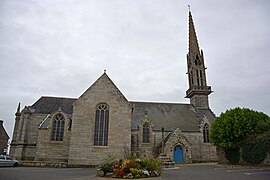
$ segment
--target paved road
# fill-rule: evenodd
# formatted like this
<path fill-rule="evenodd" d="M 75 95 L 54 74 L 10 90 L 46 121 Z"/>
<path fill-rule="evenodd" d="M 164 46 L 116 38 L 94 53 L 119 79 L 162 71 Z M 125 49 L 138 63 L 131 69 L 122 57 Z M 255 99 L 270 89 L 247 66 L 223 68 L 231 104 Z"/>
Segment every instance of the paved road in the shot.
<path fill-rule="evenodd" d="M 185 166 L 175 167 L 180 169 L 178 169 L 173 170 L 173 169 L 165 171 L 164 172 L 162 176 L 158 178 L 155 179 L 158 180 L 163 180 L 167 179 L 172 180 L 177 180 L 181 179 L 186 180 L 207 180 L 211 179 L 216 180 L 270 180 L 270 168 L 248 168 L 244 167 L 240 168 L 227 168 L 223 166 L 217 165 L 187 165 L 189 166 Z"/>
<path fill-rule="evenodd" d="M 222 166 L 216 165 L 210 164 L 212 165 L 190 165 L 180 166 L 173 169 L 164 170 L 164 174 L 160 177 L 154 178 L 147 178 L 146 180 L 184 180 L 198 180 L 196 179 L 205 180 L 213 179 L 224 180 L 270 180 L 270 168 L 262 168 L 258 167 L 254 168 L 247 167 L 237 168 L 227 168 Z M 105 180 L 109 178 L 101 178 L 95 176 L 95 169 L 91 168 L 43 168 L 23 167 L 11 168 L 0 168 L 0 180 Z"/>

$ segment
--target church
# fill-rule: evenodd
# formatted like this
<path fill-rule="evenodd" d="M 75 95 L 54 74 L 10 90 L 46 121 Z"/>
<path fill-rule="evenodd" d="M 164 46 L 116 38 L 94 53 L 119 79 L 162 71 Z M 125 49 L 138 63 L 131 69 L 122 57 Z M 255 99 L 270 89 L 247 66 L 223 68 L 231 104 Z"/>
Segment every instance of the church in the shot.
<path fill-rule="evenodd" d="M 209 133 L 211 125 L 215 118 L 215 114 L 210 109 L 208 97 L 212 92 L 211 87 L 207 85 L 204 57 L 203 52 L 199 47 L 191 12 L 189 10 L 189 41 L 187 59 L 187 71 L 189 86 L 185 97 L 190 99 L 190 104 L 178 103 L 170 103 L 142 102 L 130 101 L 124 96 L 113 82 L 105 71 L 90 87 L 77 98 L 42 97 L 30 106 L 26 106 L 21 110 L 19 103 L 15 116 L 15 122 L 13 136 L 10 148 L 10 155 L 19 160 L 37 162 L 63 162 L 70 166 L 81 166 L 98 165 L 101 161 L 109 156 L 119 158 L 123 158 L 124 152 L 126 151 L 139 157 L 157 157 L 162 154 L 173 161 L 177 163 L 208 162 L 217 160 L 216 147 L 211 144 L 209 140 Z"/>

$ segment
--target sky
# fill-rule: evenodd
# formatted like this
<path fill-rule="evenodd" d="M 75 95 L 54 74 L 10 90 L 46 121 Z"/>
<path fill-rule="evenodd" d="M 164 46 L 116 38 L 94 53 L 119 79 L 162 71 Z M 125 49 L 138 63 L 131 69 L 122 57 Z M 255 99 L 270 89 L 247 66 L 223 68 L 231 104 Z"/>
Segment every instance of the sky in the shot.
<path fill-rule="evenodd" d="M 21 109 L 25 106 L 30 106 L 42 96 L 49 96 L 77 98 L 102 75 L 105 69 L 108 75 L 129 101 L 170 102 L 189 103 L 189 99 L 185 99 L 185 92 L 188 88 L 186 57 L 188 46 L 188 6 L 190 4 L 200 48 L 203 49 L 208 83 L 214 92 L 209 97 L 211 110 L 218 116 L 228 109 L 236 107 L 245 107 L 266 113 L 270 116 L 270 61 L 269 57 L 270 49 L 270 0 L 264 0 L 203 0 L 103 0 L 0 0 L 0 119 L 4 120 L 4 126 L 11 139 L 15 120 L 15 114 L 19 101 L 21 105 Z"/>

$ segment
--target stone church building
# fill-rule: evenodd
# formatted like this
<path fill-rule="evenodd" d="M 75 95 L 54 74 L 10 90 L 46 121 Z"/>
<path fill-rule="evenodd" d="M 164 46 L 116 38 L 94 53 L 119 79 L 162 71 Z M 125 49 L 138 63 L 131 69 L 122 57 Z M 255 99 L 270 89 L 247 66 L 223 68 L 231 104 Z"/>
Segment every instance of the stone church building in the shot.
<path fill-rule="evenodd" d="M 129 101 L 121 92 L 105 72 L 78 98 L 41 97 L 32 106 L 27 106 L 21 110 L 19 105 L 16 113 L 14 129 L 10 152 L 10 155 L 19 160 L 23 160 L 43 162 L 66 162 L 69 166 L 84 165 L 98 165 L 105 157 L 112 156 L 122 158 L 124 153 L 124 149 L 135 155 L 142 157 L 156 157 L 163 153 L 172 160 L 178 163 L 185 163 L 215 161 L 217 158 L 216 153 L 216 149 L 209 141 L 209 132 L 211 125 L 215 117 L 209 106 L 208 96 L 212 93 L 211 86 L 207 85 L 203 51 L 199 49 L 198 43 L 191 13 L 189 11 L 189 48 L 187 56 L 187 71 L 189 84 L 189 88 L 186 92 L 186 98 L 190 98 L 190 104 L 178 103 L 164 103 L 142 102 Z"/>

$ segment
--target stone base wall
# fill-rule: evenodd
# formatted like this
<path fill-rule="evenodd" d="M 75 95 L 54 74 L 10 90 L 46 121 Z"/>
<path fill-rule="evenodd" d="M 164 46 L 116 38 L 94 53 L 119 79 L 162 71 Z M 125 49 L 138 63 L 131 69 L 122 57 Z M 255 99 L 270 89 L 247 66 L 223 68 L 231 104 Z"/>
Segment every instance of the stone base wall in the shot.
<path fill-rule="evenodd" d="M 10 156 L 17 160 L 22 160 L 22 156 L 23 148 L 24 147 L 22 143 L 15 142 L 13 141 L 10 146 L 10 153 L 9 151 Z"/>
<path fill-rule="evenodd" d="M 36 144 L 26 144 L 24 147 L 23 151 L 22 160 L 34 160 L 36 151 Z"/>
<path fill-rule="evenodd" d="M 60 168 L 64 168 L 68 167 L 67 162 L 58 162 L 42 161 L 21 161 L 20 164 L 20 166 L 29 167 L 49 167 Z"/>

